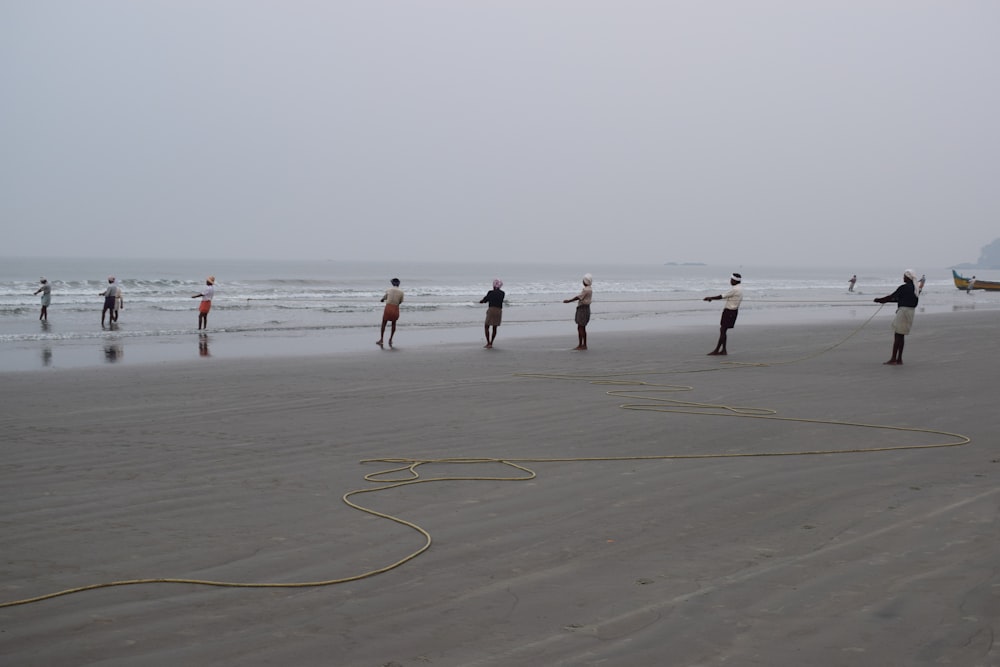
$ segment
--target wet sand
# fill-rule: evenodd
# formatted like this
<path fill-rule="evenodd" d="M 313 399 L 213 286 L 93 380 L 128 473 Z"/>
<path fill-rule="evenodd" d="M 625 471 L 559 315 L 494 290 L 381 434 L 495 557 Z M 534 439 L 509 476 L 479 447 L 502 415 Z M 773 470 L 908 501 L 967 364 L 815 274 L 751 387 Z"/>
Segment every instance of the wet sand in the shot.
<path fill-rule="evenodd" d="M 481 479 L 430 481 L 353 496 L 351 501 L 417 525 L 434 539 L 428 551 L 388 572 L 326 587 L 242 588 L 163 583 L 115 586 L 0 609 L 0 663 L 15 665 L 649 665 L 994 665 L 1000 658 L 992 640 L 1000 621 L 999 420 L 995 405 L 1000 316 L 996 312 L 919 315 L 899 368 L 883 366 L 892 346 L 888 311 L 853 336 L 857 323 L 736 326 L 726 358 L 706 357 L 716 338 L 712 327 L 663 333 L 591 333 L 591 350 L 574 353 L 575 335 L 505 340 L 503 327 L 492 351 L 472 343 L 408 347 L 401 331 L 398 347 L 329 356 L 201 361 L 0 374 L 3 432 L 0 600 L 11 601 L 104 582 L 170 578 L 252 583 L 317 582 L 359 576 L 408 558 L 427 543 L 418 529 L 351 509 L 340 499 L 348 491 L 378 487 L 363 475 L 402 464 L 360 462 L 366 459 L 466 459 L 417 467 L 420 479 L 538 475 L 518 482 Z M 404 471 L 382 479 L 411 479 Z"/>

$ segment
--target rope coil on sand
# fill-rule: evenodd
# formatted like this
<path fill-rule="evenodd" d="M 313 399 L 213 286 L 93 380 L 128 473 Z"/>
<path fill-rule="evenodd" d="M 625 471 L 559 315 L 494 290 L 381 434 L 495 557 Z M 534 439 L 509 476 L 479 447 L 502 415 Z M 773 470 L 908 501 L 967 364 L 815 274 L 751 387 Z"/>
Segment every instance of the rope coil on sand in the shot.
<path fill-rule="evenodd" d="M 484 458 L 462 457 L 433 459 L 377 458 L 361 460 L 361 464 L 376 463 L 390 464 L 389 468 L 364 475 L 365 481 L 380 485 L 349 491 L 342 496 L 342 501 L 355 510 L 408 527 L 423 536 L 423 545 L 393 563 L 355 575 L 325 580 L 294 582 L 245 582 L 208 580 L 189 578 L 147 578 L 105 582 L 66 589 L 29 598 L 0 602 L 0 608 L 30 604 L 68 595 L 112 587 L 156 584 L 177 584 L 237 588 L 306 588 L 330 586 L 364 579 L 393 570 L 418 557 L 430 548 L 433 541 L 429 532 L 413 522 L 360 505 L 352 500 L 354 496 L 385 491 L 422 483 L 468 481 L 525 481 L 535 479 L 538 474 L 524 464 L 590 462 L 657 461 L 695 459 L 769 457 L 859 454 L 893 451 L 931 449 L 963 446 L 972 442 L 968 436 L 939 430 L 832 420 L 782 417 L 774 409 L 681 401 L 663 395 L 694 390 L 689 386 L 652 383 L 632 376 L 671 375 L 728 370 L 747 367 L 764 367 L 795 363 L 815 358 L 843 344 L 866 326 L 880 312 L 881 306 L 871 317 L 842 340 L 813 354 L 787 361 L 751 364 L 727 362 L 722 367 L 682 371 L 636 372 L 596 376 L 534 373 L 517 373 L 515 377 L 544 380 L 581 381 L 600 386 L 632 387 L 628 389 L 613 389 L 606 392 L 610 396 L 644 402 L 618 404 L 621 409 L 707 416 L 728 417 L 873 429 L 944 436 L 947 441 L 929 444 L 909 444 L 862 448 L 802 450 L 798 451 L 730 452 L 628 456 L 534 458 Z M 419 468 L 431 465 L 500 465 L 513 470 L 512 475 L 421 477 Z"/>

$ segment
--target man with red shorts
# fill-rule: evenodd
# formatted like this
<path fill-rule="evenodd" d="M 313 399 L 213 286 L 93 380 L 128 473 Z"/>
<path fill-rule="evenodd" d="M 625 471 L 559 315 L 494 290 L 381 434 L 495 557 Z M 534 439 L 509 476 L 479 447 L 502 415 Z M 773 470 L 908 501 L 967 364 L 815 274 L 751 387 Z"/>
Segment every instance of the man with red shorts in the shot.
<path fill-rule="evenodd" d="M 211 307 L 214 294 L 214 286 L 215 276 L 209 276 L 206 280 L 206 287 L 202 293 L 192 296 L 192 298 L 197 298 L 201 296 L 202 300 L 199 306 L 198 329 L 207 329 L 207 318 Z"/>
<path fill-rule="evenodd" d="M 385 294 L 380 301 L 386 303 L 381 324 L 380 338 L 376 344 L 382 347 L 387 323 L 391 321 L 391 329 L 389 341 L 390 348 L 392 345 L 394 335 L 396 331 L 397 321 L 399 317 L 399 306 L 403 301 L 404 295 L 403 291 L 399 288 L 400 281 L 397 277 L 391 280 L 392 287 L 386 290 Z"/>

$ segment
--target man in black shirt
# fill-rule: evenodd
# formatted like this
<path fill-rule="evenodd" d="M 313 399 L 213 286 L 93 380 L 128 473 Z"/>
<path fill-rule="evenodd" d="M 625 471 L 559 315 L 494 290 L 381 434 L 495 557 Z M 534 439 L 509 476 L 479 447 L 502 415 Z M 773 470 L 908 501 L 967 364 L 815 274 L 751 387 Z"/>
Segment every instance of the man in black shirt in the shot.
<path fill-rule="evenodd" d="M 894 340 L 891 359 L 883 364 L 888 365 L 902 365 L 902 355 L 905 339 L 905 335 L 909 334 L 912 326 L 915 309 L 918 303 L 915 284 L 915 273 L 911 270 L 906 270 L 903 276 L 904 283 L 897 288 L 893 293 L 884 297 L 875 298 L 873 302 L 880 303 L 896 302 L 898 306 L 892 325 L 894 332 Z"/>
<path fill-rule="evenodd" d="M 502 310 L 505 293 L 501 288 L 504 283 L 499 279 L 493 280 L 493 289 L 487 293 L 480 303 L 488 303 L 488 308 L 484 327 L 486 339 L 485 349 L 492 349 L 495 338 L 502 319 Z"/>

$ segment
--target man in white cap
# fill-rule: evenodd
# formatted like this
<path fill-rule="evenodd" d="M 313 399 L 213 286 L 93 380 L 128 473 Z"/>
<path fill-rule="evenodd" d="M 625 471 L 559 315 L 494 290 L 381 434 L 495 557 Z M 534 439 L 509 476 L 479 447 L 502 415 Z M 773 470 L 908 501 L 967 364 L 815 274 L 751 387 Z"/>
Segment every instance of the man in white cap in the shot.
<path fill-rule="evenodd" d="M 588 273 L 582 278 L 583 288 L 579 294 L 569 299 L 565 299 L 563 303 L 569 303 L 575 301 L 579 302 L 576 309 L 575 320 L 578 330 L 578 346 L 573 350 L 587 350 L 587 336 L 586 327 L 590 319 L 590 307 L 593 298 L 592 281 L 592 275 Z"/>
<path fill-rule="evenodd" d="M 903 365 L 902 356 L 906 335 L 910 333 L 918 300 L 915 284 L 916 276 L 912 270 L 905 270 L 903 277 L 904 282 L 891 294 L 884 297 L 875 298 L 873 302 L 880 303 L 896 302 L 898 306 L 892 325 L 894 333 L 894 340 L 891 359 L 883 364 L 888 365 Z"/>
<path fill-rule="evenodd" d="M 714 296 L 704 297 L 704 301 L 710 301 L 726 299 L 726 303 L 722 312 L 720 327 L 720 335 L 716 347 L 708 356 L 727 355 L 727 330 L 734 328 L 738 314 L 738 310 L 743 298 L 742 278 L 740 273 L 732 273 L 730 280 L 731 287 L 726 293 Z"/>

